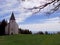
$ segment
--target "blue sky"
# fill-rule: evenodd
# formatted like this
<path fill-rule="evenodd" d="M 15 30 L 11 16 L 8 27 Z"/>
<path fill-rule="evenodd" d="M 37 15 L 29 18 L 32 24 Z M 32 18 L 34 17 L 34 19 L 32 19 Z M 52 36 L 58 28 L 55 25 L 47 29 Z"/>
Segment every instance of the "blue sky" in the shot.
<path fill-rule="evenodd" d="M 59 24 L 60 20 L 60 9 L 55 12 L 49 15 L 51 16 L 47 17 L 49 16 L 45 16 L 49 14 L 44 13 L 50 11 L 50 9 L 54 8 L 52 7 L 54 6 L 50 5 L 45 8 L 39 12 L 34 14 L 34 12 L 36 12 L 40 9 L 36 9 L 35 11 L 35 9 L 31 11 L 32 10 L 23 9 L 26 8 L 32 8 L 32 7 L 41 5 L 46 4 L 44 3 L 51 1 L 49 0 L 45 1 L 47 0 L 37 0 L 39 1 L 35 0 L 24 0 L 26 1 L 18 0 L 0 0 L 0 21 L 4 19 L 7 19 L 5 20 L 9 21 L 12 11 L 13 12 L 16 19 L 16 21 L 18 24 L 20 28 L 24 29 L 28 29 L 32 31 L 60 31 L 60 22 Z M 52 8 L 49 8 L 50 7 Z"/>

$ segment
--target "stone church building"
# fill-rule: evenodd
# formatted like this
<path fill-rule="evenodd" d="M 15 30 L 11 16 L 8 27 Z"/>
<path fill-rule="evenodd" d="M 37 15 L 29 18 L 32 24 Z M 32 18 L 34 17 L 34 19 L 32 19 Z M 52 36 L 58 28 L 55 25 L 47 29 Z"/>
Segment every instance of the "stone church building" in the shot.
<path fill-rule="evenodd" d="M 14 34 L 18 34 L 18 25 L 15 20 L 14 14 L 13 12 L 10 18 L 9 22 L 5 28 L 5 34 L 9 34 L 10 35 Z"/>

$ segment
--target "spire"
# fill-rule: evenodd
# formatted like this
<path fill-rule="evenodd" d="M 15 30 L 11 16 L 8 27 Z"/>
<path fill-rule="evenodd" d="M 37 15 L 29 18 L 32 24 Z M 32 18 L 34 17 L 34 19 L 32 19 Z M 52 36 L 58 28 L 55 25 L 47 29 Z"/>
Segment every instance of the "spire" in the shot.
<path fill-rule="evenodd" d="M 11 20 L 15 20 L 14 14 L 13 11 L 10 19 Z"/>

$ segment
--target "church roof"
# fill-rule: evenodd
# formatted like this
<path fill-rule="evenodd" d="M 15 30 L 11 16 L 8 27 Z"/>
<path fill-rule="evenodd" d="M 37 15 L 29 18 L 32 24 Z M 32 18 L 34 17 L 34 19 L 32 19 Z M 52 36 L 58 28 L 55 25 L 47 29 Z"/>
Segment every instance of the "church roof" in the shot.
<path fill-rule="evenodd" d="M 14 14 L 13 11 L 10 19 L 11 20 L 15 20 Z"/>

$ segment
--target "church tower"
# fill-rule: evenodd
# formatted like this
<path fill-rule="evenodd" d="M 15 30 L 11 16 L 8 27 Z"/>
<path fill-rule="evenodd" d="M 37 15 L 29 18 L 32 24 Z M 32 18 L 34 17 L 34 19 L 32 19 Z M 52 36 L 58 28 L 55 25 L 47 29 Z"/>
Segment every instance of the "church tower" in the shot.
<path fill-rule="evenodd" d="M 14 34 L 18 34 L 18 26 L 15 20 L 14 13 L 12 13 L 11 17 L 8 24 L 5 29 L 5 34 L 10 34 L 8 35 Z"/>

